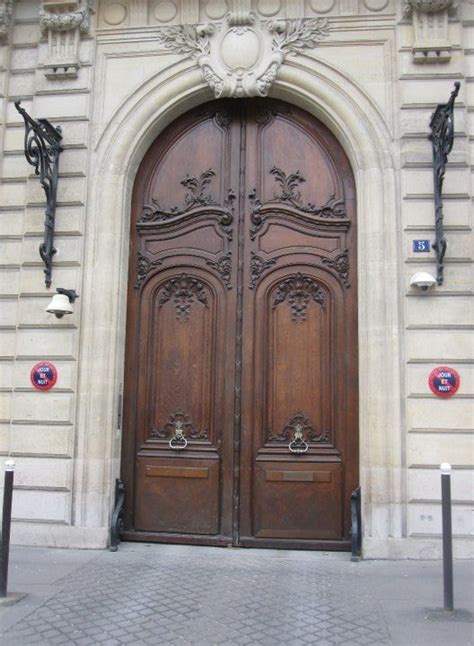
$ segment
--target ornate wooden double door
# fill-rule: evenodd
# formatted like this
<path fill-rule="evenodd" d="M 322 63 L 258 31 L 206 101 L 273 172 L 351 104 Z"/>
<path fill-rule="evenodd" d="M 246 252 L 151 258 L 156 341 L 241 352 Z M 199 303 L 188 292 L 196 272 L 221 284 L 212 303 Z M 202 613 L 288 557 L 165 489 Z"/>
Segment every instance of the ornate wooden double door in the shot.
<path fill-rule="evenodd" d="M 135 540 L 251 546 L 346 549 L 350 539 L 350 493 L 358 483 L 357 305 L 355 191 L 351 167 L 341 147 L 329 130 L 302 110 L 271 100 L 232 100 L 209 103 L 181 117 L 160 136 L 147 153 L 137 175 L 132 208 L 122 470 L 127 489 L 124 538 Z"/>

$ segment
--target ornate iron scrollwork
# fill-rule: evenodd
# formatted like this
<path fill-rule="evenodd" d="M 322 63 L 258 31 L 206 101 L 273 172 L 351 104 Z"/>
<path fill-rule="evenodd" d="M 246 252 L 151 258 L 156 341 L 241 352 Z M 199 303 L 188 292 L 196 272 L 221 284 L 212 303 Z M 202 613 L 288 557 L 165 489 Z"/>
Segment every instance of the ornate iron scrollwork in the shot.
<path fill-rule="evenodd" d="M 460 88 L 460 83 L 456 82 L 448 102 L 444 104 L 439 104 L 432 116 L 430 123 L 431 134 L 428 136 L 432 144 L 435 209 L 435 242 L 431 245 L 436 254 L 437 274 L 436 278 L 438 285 L 442 285 L 444 278 L 444 258 L 447 246 L 447 242 L 444 236 L 442 195 L 442 189 L 448 156 L 452 149 L 454 138 L 454 103 Z"/>
<path fill-rule="evenodd" d="M 29 164 L 35 168 L 35 174 L 38 175 L 46 196 L 45 226 L 44 239 L 39 248 L 39 252 L 45 266 L 44 270 L 46 287 L 51 287 L 52 259 L 56 252 L 54 245 L 54 233 L 58 176 L 59 156 L 63 149 L 60 144 L 62 137 L 60 126 L 56 128 L 46 119 L 34 120 L 21 106 L 21 101 L 16 101 L 14 105 L 25 121 L 25 138 L 24 148 L 25 156 Z"/>

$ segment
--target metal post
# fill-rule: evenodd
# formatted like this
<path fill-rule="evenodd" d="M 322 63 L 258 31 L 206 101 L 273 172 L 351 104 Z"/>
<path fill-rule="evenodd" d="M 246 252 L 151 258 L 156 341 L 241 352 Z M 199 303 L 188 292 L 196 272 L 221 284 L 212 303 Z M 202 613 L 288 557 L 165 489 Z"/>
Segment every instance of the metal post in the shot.
<path fill-rule="evenodd" d="M 453 597 L 453 565 L 452 542 L 452 528 L 451 505 L 451 465 L 447 463 L 443 463 L 440 467 L 441 473 L 442 507 L 442 523 L 443 545 L 443 576 L 444 598 L 444 611 L 454 612 Z"/>
<path fill-rule="evenodd" d="M 0 562 L 0 598 L 7 597 L 8 570 L 11 522 L 12 500 L 14 473 L 14 460 L 6 460 L 5 465 L 4 494 L 3 499 L 3 507 L 2 528 Z"/>

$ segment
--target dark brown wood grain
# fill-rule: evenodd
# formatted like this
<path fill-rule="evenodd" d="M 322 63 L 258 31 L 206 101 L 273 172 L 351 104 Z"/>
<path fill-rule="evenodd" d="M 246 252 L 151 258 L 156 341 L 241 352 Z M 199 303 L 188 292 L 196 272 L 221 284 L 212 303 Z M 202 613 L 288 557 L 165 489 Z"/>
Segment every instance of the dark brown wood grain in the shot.
<path fill-rule="evenodd" d="M 188 113 L 167 128 L 148 151 L 137 174 L 132 202 L 122 472 L 127 487 L 126 538 L 136 540 L 332 549 L 346 549 L 350 536 L 350 493 L 358 483 L 357 282 L 355 187 L 349 162 L 336 138 L 320 123 L 302 110 L 271 100 L 217 101 Z M 307 451 L 293 454 L 288 447 L 294 439 Z M 177 442 L 187 440 L 186 449 L 172 450 L 169 443 Z"/>

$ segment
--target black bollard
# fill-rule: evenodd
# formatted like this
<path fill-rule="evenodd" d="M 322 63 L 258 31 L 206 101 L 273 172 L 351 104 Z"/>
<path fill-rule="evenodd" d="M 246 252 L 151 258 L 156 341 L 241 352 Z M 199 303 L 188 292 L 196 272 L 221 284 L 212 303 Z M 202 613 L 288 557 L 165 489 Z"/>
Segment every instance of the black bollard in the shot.
<path fill-rule="evenodd" d="M 454 612 L 453 595 L 453 564 L 452 541 L 451 491 L 451 466 L 447 462 L 440 465 L 441 475 L 442 511 L 443 558 L 443 576 L 444 598 L 444 611 Z"/>
<path fill-rule="evenodd" d="M 5 598 L 7 595 L 8 575 L 9 555 L 11 522 L 12 500 L 14 474 L 14 464 L 13 460 L 6 460 L 5 465 L 4 494 L 3 499 L 3 507 L 2 528 L 0 562 L 0 598 Z"/>

